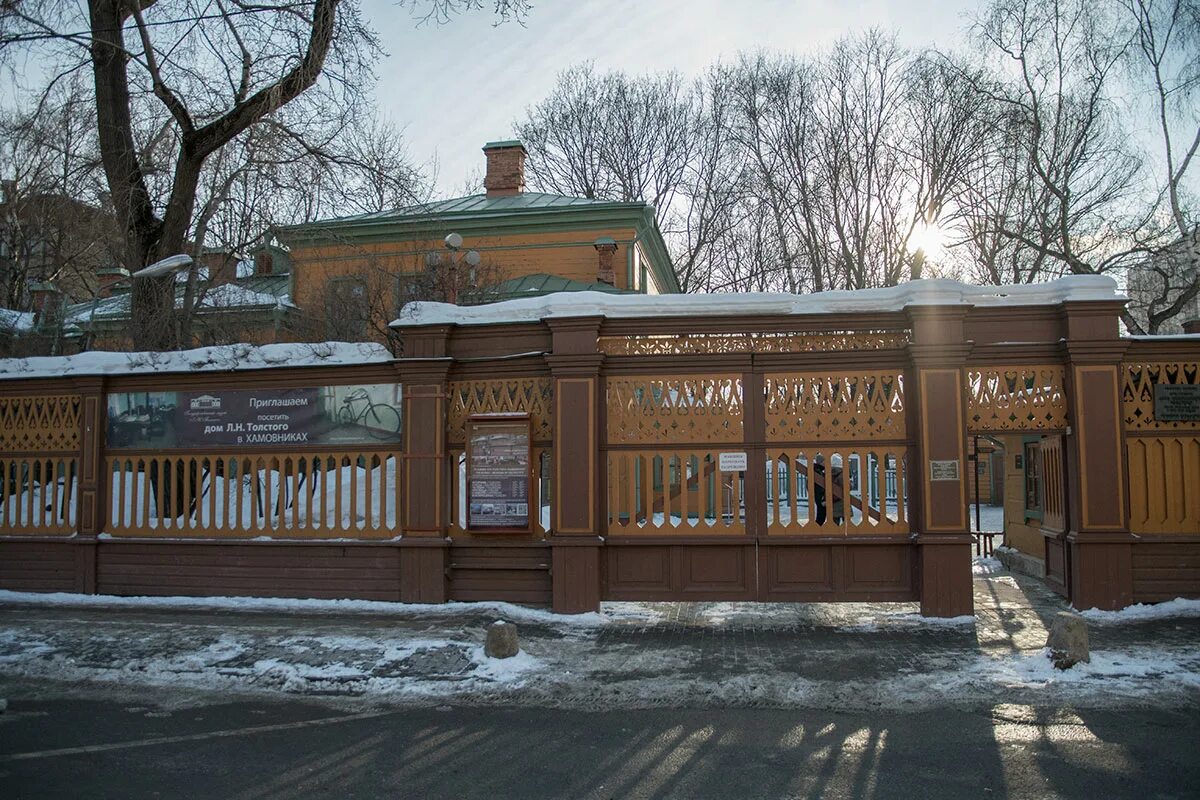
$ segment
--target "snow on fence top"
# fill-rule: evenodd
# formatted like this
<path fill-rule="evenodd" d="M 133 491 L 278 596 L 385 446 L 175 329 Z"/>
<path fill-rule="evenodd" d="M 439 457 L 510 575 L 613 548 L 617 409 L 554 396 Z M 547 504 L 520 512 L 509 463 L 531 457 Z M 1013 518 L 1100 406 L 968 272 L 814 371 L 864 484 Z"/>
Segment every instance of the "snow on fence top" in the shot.
<path fill-rule="evenodd" d="M 239 344 L 207 347 L 175 352 L 88 352 L 70 356 L 0 359 L 0 379 L 37 378 L 113 374 L 139 374 L 161 372 L 229 371 L 281 367 L 358 364 L 388 362 L 393 358 L 385 346 L 374 343 L 326 342 L 322 343 L 253 345 Z"/>
<path fill-rule="evenodd" d="M 886 288 L 829 291 L 804 295 L 785 293 L 741 293 L 650 295 L 594 292 L 566 292 L 469 307 L 433 302 L 416 302 L 406 305 L 392 327 L 440 324 L 478 325 L 483 324 L 533 322 L 548 318 L 591 316 L 618 318 L 673 316 L 787 315 L 901 311 L 908 306 L 933 305 L 1021 306 L 1054 305 L 1065 301 L 1126 300 L 1111 277 L 1099 275 L 1077 275 L 1037 284 L 978 286 L 945 279 L 926 279 Z"/>

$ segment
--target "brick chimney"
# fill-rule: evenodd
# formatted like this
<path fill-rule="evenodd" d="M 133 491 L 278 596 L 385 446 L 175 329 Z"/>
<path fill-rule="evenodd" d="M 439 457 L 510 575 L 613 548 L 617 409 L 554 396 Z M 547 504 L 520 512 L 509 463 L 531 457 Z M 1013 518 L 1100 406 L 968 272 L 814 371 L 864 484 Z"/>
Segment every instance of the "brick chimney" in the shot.
<path fill-rule="evenodd" d="M 527 153 L 520 141 L 512 140 L 486 143 L 483 148 L 486 158 L 486 171 L 484 182 L 487 198 L 516 195 L 523 192 L 525 188 L 524 164 Z"/>
<path fill-rule="evenodd" d="M 610 237 L 601 237 L 594 241 L 594 246 L 598 253 L 598 264 L 596 278 L 597 282 L 615 286 L 615 271 L 613 263 L 617 245 L 614 239 Z"/>
<path fill-rule="evenodd" d="M 50 327 L 56 324 L 61 320 L 63 309 L 63 295 L 53 283 L 47 282 L 36 282 L 29 287 L 35 325 L 40 328 Z"/>
<path fill-rule="evenodd" d="M 130 272 L 124 268 L 116 267 L 98 270 L 96 274 L 98 281 L 97 293 L 99 297 L 104 298 L 111 297 L 118 289 L 117 284 L 130 278 Z"/>
<path fill-rule="evenodd" d="M 254 274 L 259 275 L 270 275 L 273 271 L 273 256 L 268 250 L 261 250 L 254 254 Z"/>
<path fill-rule="evenodd" d="M 1184 321 L 1182 327 L 1185 334 L 1200 334 L 1200 318 L 1195 318 Z"/>

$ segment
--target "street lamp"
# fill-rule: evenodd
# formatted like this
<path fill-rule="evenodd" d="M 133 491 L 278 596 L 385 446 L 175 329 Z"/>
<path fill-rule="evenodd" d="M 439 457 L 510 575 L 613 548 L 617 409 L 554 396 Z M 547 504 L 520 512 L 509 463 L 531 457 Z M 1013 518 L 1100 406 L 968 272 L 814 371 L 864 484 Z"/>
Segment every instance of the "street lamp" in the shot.
<path fill-rule="evenodd" d="M 109 290 L 114 289 L 120 286 L 127 286 L 132 288 L 137 280 L 160 277 L 178 273 L 191 266 L 193 259 L 187 254 L 178 254 L 161 260 L 134 272 L 126 278 L 114 281 L 106 285 Z M 98 290 L 93 296 L 88 319 L 88 341 L 85 349 L 89 349 L 96 335 L 95 326 L 95 316 L 100 295 Z"/>
<path fill-rule="evenodd" d="M 432 252 L 427 255 L 427 263 L 431 266 L 447 265 L 449 278 L 449 288 L 447 294 L 447 298 L 450 303 L 457 303 L 457 279 L 459 265 L 465 263 L 468 267 L 468 287 L 475 288 L 476 281 L 476 269 L 481 262 L 481 256 L 477 251 L 473 250 L 462 251 L 463 237 L 455 232 L 451 232 L 444 239 L 444 246 L 451 252 L 447 255 L 437 252 Z"/>

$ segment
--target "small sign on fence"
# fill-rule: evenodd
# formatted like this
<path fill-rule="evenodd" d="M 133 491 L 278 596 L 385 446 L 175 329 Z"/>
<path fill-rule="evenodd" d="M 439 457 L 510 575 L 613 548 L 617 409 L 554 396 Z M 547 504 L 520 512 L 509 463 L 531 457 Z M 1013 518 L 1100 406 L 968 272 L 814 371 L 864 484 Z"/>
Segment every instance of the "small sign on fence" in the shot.
<path fill-rule="evenodd" d="M 1200 384 L 1156 384 L 1154 388 L 1154 417 L 1159 422 L 1175 421 L 1187 421 L 1200 420 Z"/>
<path fill-rule="evenodd" d="M 720 452 L 718 460 L 718 467 L 721 472 L 737 472 L 746 470 L 748 465 L 747 452 Z"/>
<path fill-rule="evenodd" d="M 951 459 L 947 460 L 930 460 L 930 481 L 958 481 L 960 473 L 959 468 L 960 463 L 958 459 Z"/>

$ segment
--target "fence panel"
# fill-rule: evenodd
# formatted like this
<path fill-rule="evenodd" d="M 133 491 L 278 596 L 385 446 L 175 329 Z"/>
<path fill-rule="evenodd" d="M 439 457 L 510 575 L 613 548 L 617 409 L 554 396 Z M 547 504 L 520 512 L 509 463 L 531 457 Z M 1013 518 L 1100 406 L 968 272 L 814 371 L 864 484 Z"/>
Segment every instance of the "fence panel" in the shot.
<path fill-rule="evenodd" d="M 78 475 L 78 459 L 73 456 L 62 455 L 45 457 L 19 456 L 0 458 L 0 485 L 4 486 L 0 500 L 0 535 L 70 535 L 75 531 Z"/>
<path fill-rule="evenodd" d="M 1130 529 L 1135 533 L 1194 533 L 1200 530 L 1200 434 L 1169 437 L 1131 437 L 1127 442 L 1130 495 Z"/>
<path fill-rule="evenodd" d="M 0 535 L 69 535 L 75 532 L 78 493 L 81 397 L 75 394 L 0 397 L 0 458 Z"/>
<path fill-rule="evenodd" d="M 738 472 L 723 472 L 719 467 L 719 451 L 706 449 L 670 449 L 609 451 L 607 461 L 608 531 L 615 535 L 662 534 L 704 535 L 709 534 L 744 534 L 746 529 L 745 488 L 744 477 Z"/>
<path fill-rule="evenodd" d="M 854 448 L 814 445 L 805 447 L 768 448 L 766 461 L 767 483 L 774 490 L 767 494 L 767 534 L 900 533 L 910 531 L 906 505 L 907 479 L 904 451 L 884 447 L 867 449 L 869 445 Z M 886 490 L 880 494 L 880 485 Z"/>
<path fill-rule="evenodd" d="M 265 454 L 235 454 L 111 455 L 107 460 L 109 511 L 108 531 L 119 536 L 196 536 L 292 538 L 389 538 L 399 533 L 402 454 L 395 451 L 342 451 Z"/>

